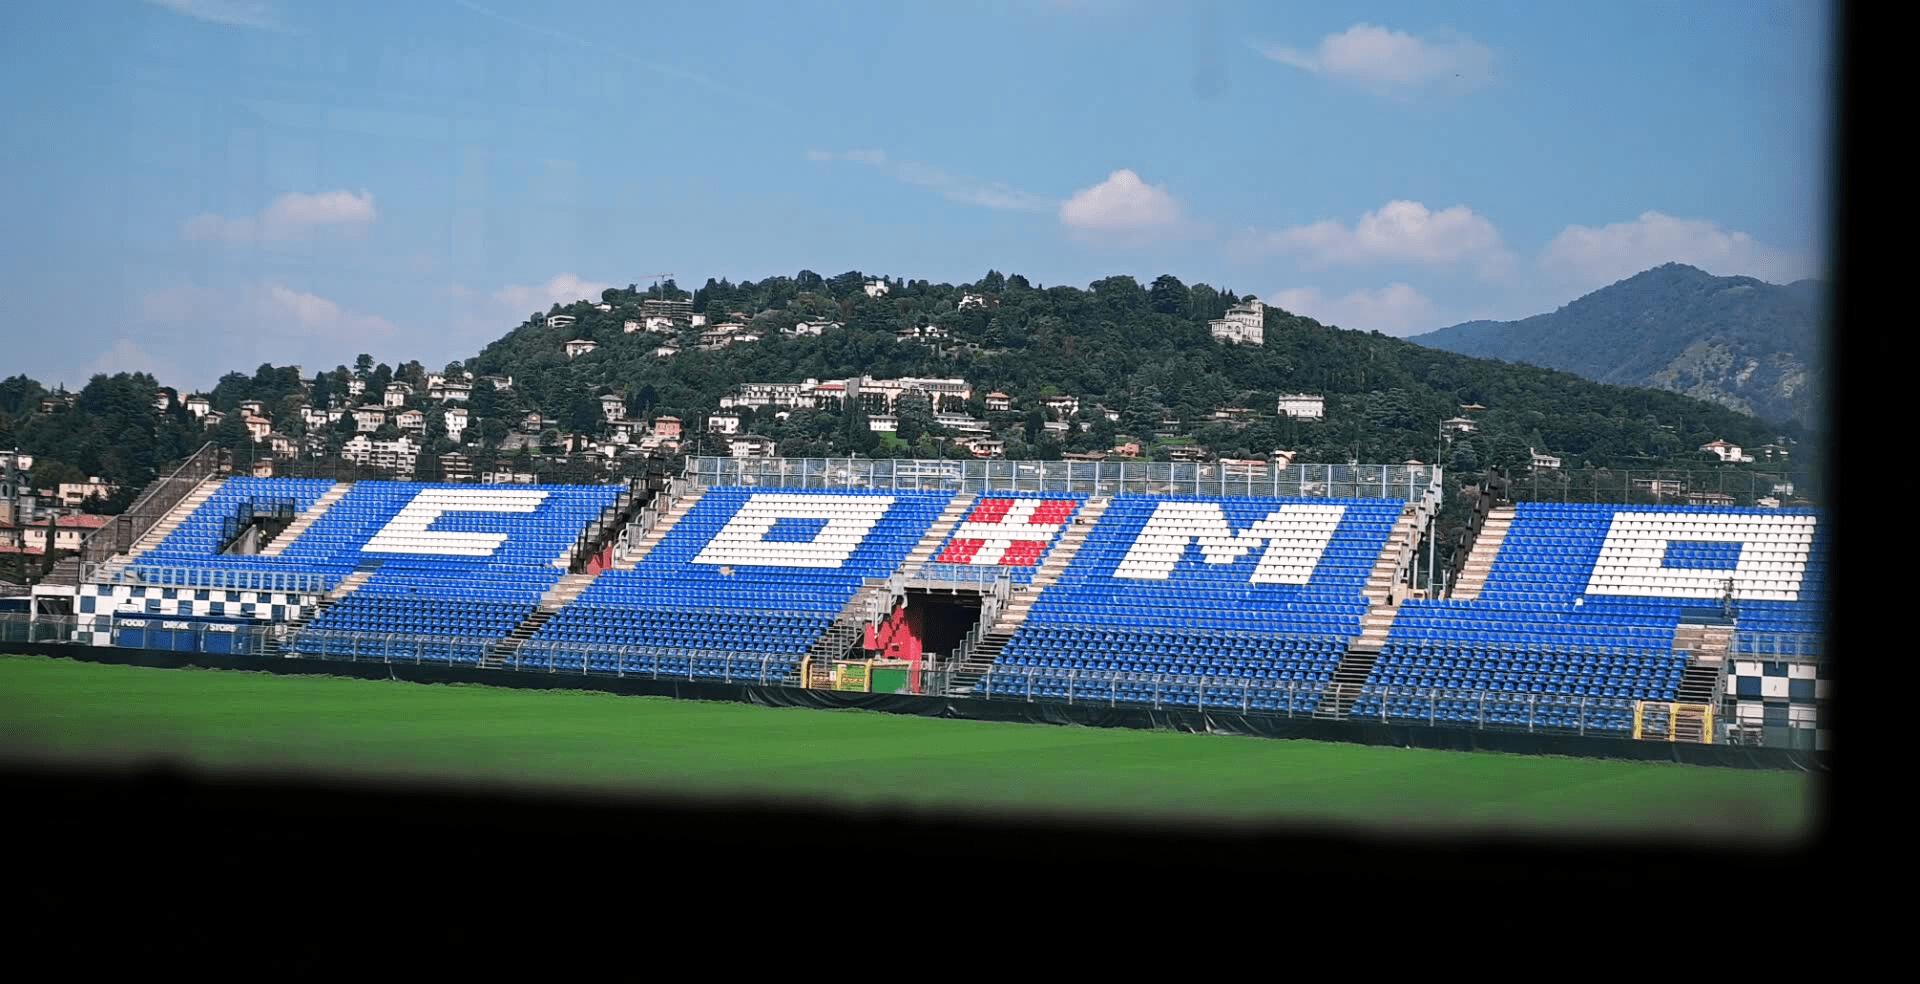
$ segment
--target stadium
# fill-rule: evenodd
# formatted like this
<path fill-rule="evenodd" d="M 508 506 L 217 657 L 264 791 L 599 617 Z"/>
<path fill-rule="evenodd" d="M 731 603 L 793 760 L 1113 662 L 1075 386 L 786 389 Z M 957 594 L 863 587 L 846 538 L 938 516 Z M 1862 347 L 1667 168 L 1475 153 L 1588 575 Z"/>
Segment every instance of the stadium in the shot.
<path fill-rule="evenodd" d="M 620 485 L 489 486 L 233 476 L 211 446 L 159 481 L 33 594 L 31 611 L 0 616 L 10 651 L 232 668 L 298 664 L 305 671 L 592 690 L 809 707 L 863 707 L 901 714 L 1742 765 L 1820 763 L 1826 751 L 1823 628 L 1829 533 L 1816 510 L 1517 502 L 1469 486 L 1471 520 L 1459 570 L 1434 597 L 1415 585 L 1442 583 L 1419 569 L 1443 494 L 1440 470 L 1417 465 L 1253 469 L 1162 463 L 693 458 Z"/>

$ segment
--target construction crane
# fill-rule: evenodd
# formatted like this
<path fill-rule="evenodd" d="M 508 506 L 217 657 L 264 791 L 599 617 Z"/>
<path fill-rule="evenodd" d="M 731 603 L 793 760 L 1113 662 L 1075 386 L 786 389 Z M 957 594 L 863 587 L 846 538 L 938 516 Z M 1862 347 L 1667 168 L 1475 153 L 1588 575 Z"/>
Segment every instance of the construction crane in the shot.
<path fill-rule="evenodd" d="M 662 282 L 673 280 L 674 275 L 670 273 L 660 273 L 651 275 L 655 278 L 653 288 L 659 288 Z"/>

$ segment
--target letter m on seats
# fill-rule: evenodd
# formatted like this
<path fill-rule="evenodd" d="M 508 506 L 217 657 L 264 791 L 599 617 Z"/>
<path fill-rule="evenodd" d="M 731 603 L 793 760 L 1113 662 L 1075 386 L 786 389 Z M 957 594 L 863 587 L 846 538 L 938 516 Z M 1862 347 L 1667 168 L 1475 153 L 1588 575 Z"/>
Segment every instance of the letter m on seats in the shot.
<path fill-rule="evenodd" d="M 1202 558 L 1209 565 L 1235 565 L 1250 553 L 1265 548 L 1249 580 L 1253 583 L 1308 585 L 1345 512 L 1345 506 L 1296 504 L 1280 507 L 1242 532 L 1232 528 L 1219 503 L 1193 502 L 1161 502 L 1113 574 L 1117 578 L 1143 580 L 1168 580 L 1193 544 L 1199 544 Z"/>

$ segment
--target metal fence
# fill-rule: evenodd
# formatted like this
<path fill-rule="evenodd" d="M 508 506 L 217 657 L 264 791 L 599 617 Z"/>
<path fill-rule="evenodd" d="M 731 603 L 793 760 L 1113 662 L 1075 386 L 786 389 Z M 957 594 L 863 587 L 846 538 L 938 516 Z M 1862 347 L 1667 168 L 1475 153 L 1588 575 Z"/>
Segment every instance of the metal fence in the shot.
<path fill-rule="evenodd" d="M 799 656 L 661 647 L 529 642 L 507 653 L 496 638 L 307 630 L 296 633 L 287 625 L 170 620 L 163 616 L 58 616 L 0 613 L 0 643 L 92 643 L 102 634 L 110 645 L 164 651 L 358 662 L 492 666 L 506 672 L 796 686 Z M 1310 717 L 1341 697 L 1332 684 L 995 665 L 975 684 L 972 695 L 986 699 L 1184 708 L 1255 715 Z M 1497 691 L 1369 686 L 1360 687 L 1342 717 L 1355 721 L 1548 733 L 1625 736 L 1632 733 L 1634 699 L 1558 696 Z M 1764 726 L 1738 721 L 1729 696 L 1715 702 L 1715 741 L 1814 750 L 1819 721 Z M 950 694 L 958 666 L 936 664 L 921 669 L 920 693 Z M 1799 652 L 1820 659 L 1817 648 Z M 1806 639 L 1782 635 L 1769 640 Z"/>
<path fill-rule="evenodd" d="M 1812 468 L 1750 469 L 1728 466 L 1720 468 L 1644 470 L 1600 469 L 1536 469 L 1508 477 L 1502 493 L 1508 500 L 1571 504 L 1777 506 L 1811 505 L 1824 498 L 1824 476 Z"/>
<path fill-rule="evenodd" d="M 734 458 L 696 457 L 687 459 L 686 476 L 695 486 L 908 491 L 1072 493 L 1094 495 L 1134 494 L 1408 500 L 1419 498 L 1439 481 L 1439 469 L 1431 466 L 1298 464 L 1283 468 L 1238 466 L 1216 463 L 873 459 L 849 458 Z"/>
<path fill-rule="evenodd" d="M 1771 633 L 1738 631 L 1734 634 L 1729 651 L 1735 657 L 1802 663 L 1821 663 L 1829 659 L 1823 636 L 1809 633 Z"/>
<path fill-rule="evenodd" d="M 82 565 L 96 565 L 130 549 L 135 542 L 162 519 L 203 481 L 217 472 L 220 464 L 220 451 L 208 442 L 170 473 L 151 484 L 127 509 L 90 535 L 82 543 L 78 558 Z"/>
<path fill-rule="evenodd" d="M 341 579 L 340 575 L 293 571 L 268 571 L 252 569 L 147 565 L 136 561 L 130 566 L 118 571 L 105 572 L 95 567 L 86 571 L 89 583 L 123 584 L 171 588 L 219 589 L 278 592 L 294 594 L 322 594 L 332 589 Z"/>

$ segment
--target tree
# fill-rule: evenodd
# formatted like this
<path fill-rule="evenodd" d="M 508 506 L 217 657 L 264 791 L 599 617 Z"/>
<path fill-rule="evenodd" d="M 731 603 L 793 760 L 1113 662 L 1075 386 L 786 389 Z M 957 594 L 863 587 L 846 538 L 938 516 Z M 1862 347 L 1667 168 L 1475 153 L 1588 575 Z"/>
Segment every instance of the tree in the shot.
<path fill-rule="evenodd" d="M 1190 297 L 1189 289 L 1177 278 L 1169 274 L 1160 276 L 1154 281 L 1149 293 L 1150 305 L 1156 312 L 1177 316 L 1185 316 L 1188 312 Z"/>
<path fill-rule="evenodd" d="M 356 357 L 354 368 L 355 374 L 363 378 L 367 377 L 374 369 L 374 360 L 370 355 L 362 353 Z"/>

